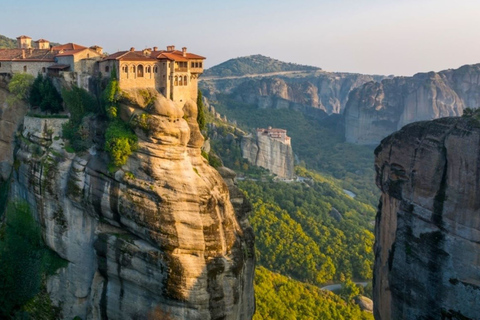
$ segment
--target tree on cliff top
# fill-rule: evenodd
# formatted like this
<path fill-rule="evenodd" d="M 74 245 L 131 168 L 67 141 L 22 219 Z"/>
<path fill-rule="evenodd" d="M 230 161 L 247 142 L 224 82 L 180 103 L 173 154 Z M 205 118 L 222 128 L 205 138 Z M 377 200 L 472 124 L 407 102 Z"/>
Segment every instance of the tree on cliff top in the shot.
<path fill-rule="evenodd" d="M 49 111 L 52 113 L 56 113 L 63 110 L 63 101 L 62 97 L 56 89 L 52 82 L 50 78 L 42 76 L 40 73 L 37 77 L 31 87 L 29 94 L 29 102 L 32 107 L 39 106 L 42 111 Z"/>
<path fill-rule="evenodd" d="M 8 85 L 8 89 L 13 96 L 9 97 L 6 101 L 10 104 L 14 104 L 22 100 L 27 101 L 29 95 L 30 89 L 34 81 L 34 76 L 24 73 L 15 73 L 12 78 Z"/>

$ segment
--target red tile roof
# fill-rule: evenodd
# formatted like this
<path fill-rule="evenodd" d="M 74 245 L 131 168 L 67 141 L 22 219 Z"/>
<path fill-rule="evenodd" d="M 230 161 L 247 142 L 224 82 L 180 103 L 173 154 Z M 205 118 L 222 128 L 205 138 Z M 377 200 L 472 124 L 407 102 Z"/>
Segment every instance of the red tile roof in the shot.
<path fill-rule="evenodd" d="M 50 61 L 54 61 L 55 53 L 56 52 L 52 52 L 48 49 L 5 49 L 0 51 L 0 61 L 46 61 L 44 62 Z M 23 52 L 25 52 L 25 58 L 23 58 Z"/>
<path fill-rule="evenodd" d="M 131 61 L 155 61 L 155 58 L 154 58 L 150 56 L 146 56 L 140 51 L 120 51 L 118 52 L 110 55 L 104 58 L 104 60 L 112 60 Z"/>
<path fill-rule="evenodd" d="M 68 43 L 66 44 L 55 46 L 53 46 L 52 49 L 56 51 L 65 50 L 74 50 L 83 49 L 87 48 L 87 47 L 72 43 Z"/>
<path fill-rule="evenodd" d="M 161 50 L 159 51 L 151 51 L 149 56 L 145 56 L 142 51 L 120 51 L 110 55 L 105 58 L 105 60 L 111 60 L 134 61 L 149 61 L 153 59 L 166 59 L 174 61 L 188 61 L 191 59 L 205 59 L 205 57 L 190 53 L 186 53 L 185 57 L 183 56 L 183 52 L 178 50 L 170 51 Z"/>
<path fill-rule="evenodd" d="M 22 35 L 16 38 L 17 39 L 30 39 L 32 38 L 25 35 Z"/>
<path fill-rule="evenodd" d="M 33 42 L 38 43 L 42 43 L 49 42 L 49 41 L 44 39 L 40 39 Z"/>
<path fill-rule="evenodd" d="M 71 56 L 84 51 L 88 49 L 86 48 L 81 48 L 83 49 L 68 50 L 57 54 L 56 56 Z"/>
<path fill-rule="evenodd" d="M 183 52 L 181 51 L 175 50 L 173 51 L 158 51 L 162 54 L 167 57 L 171 60 L 180 61 L 186 61 L 190 59 L 206 59 L 205 57 L 201 56 L 191 53 L 186 53 L 185 57 L 183 56 Z"/>

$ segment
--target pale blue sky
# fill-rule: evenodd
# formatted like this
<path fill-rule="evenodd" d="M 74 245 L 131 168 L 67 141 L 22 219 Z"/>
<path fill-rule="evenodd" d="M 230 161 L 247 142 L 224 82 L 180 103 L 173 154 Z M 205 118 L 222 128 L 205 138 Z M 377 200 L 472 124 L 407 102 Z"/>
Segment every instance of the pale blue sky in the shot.
<path fill-rule="evenodd" d="M 0 0 L 0 33 L 13 38 L 22 34 L 28 35 L 35 39 L 42 38 L 58 42 L 73 42 L 84 45 L 99 44 L 109 53 L 134 47 L 138 49 L 155 46 L 164 47 L 172 43 L 178 47 L 187 46 L 190 51 L 207 57 L 206 65 L 211 66 L 232 58 L 253 54 L 261 54 L 286 61 L 318 66 L 326 70 L 382 74 L 411 75 L 418 72 L 456 68 L 464 64 L 480 63 L 480 0 L 258 0 L 229 1 L 211 0 L 157 1 L 149 0 L 95 0 L 74 1 L 58 0 Z"/>

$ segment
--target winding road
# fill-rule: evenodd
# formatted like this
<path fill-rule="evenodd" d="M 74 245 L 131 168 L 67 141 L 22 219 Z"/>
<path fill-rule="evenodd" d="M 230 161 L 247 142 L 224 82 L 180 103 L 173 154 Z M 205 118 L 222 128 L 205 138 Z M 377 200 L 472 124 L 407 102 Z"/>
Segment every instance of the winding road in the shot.
<path fill-rule="evenodd" d="M 341 289 L 341 283 L 337 283 L 339 284 L 333 284 L 325 286 L 320 288 L 322 290 L 333 291 Z M 354 282 L 355 284 L 360 285 L 364 287 L 366 287 L 368 283 L 369 282 Z"/>

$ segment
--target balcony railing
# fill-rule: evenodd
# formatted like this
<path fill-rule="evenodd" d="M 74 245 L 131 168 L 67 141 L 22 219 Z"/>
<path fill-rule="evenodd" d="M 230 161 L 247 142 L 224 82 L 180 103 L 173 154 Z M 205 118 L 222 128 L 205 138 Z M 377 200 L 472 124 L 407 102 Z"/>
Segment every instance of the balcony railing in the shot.
<path fill-rule="evenodd" d="M 182 68 L 178 67 L 180 68 L 175 68 L 175 72 L 187 72 L 188 70 L 188 68 L 184 67 L 186 68 Z"/>

